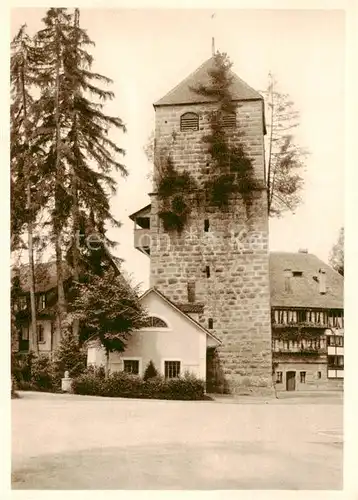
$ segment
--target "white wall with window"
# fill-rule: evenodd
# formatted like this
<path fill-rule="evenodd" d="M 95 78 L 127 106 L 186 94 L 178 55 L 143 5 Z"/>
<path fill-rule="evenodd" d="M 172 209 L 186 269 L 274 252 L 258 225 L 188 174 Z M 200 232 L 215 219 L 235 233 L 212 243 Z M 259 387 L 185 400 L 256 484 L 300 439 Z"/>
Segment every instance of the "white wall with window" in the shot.
<path fill-rule="evenodd" d="M 142 360 L 139 356 L 133 357 L 127 357 L 123 355 L 119 359 L 115 360 L 111 360 L 110 367 L 111 372 L 122 371 L 135 375 L 141 375 L 143 370 L 142 369 Z M 103 362 L 105 361 L 103 357 Z M 110 358 L 112 357 L 114 356 L 110 356 Z M 96 363 L 91 363 L 94 364 Z"/>
<path fill-rule="evenodd" d="M 53 349 L 52 334 L 53 325 L 51 320 L 47 319 L 37 321 L 37 336 L 39 352 L 49 352 Z M 32 329 L 31 325 L 23 325 L 20 329 L 20 341 L 29 341 L 31 335 Z M 20 349 L 25 347 L 24 343 L 20 344 Z M 26 343 L 26 350 L 30 347 Z"/>
<path fill-rule="evenodd" d="M 207 346 L 219 345 L 219 341 L 202 327 L 186 315 L 180 311 L 155 290 L 149 290 L 141 299 L 142 306 L 149 312 L 148 326 L 132 333 L 125 350 L 122 354 L 114 352 L 109 354 L 110 370 L 115 371 L 122 370 L 143 376 L 147 366 L 151 360 L 160 374 L 169 378 L 173 378 L 188 372 L 192 373 L 204 380 L 206 376 L 206 352 Z M 87 364 L 105 364 L 104 352 L 95 345 L 89 345 Z"/>
<path fill-rule="evenodd" d="M 40 320 L 42 321 L 38 321 L 38 337 L 39 351 L 51 351 L 53 342 L 52 341 L 52 329 L 53 329 L 51 320 Z"/>
<path fill-rule="evenodd" d="M 181 361 L 179 360 L 165 360 L 163 362 L 162 373 L 164 372 L 165 379 L 166 378 L 170 378 L 168 379 L 180 377 L 181 373 Z"/>
<path fill-rule="evenodd" d="M 39 352 L 47 352 L 51 351 L 52 347 L 52 322 L 49 318 L 49 320 L 41 320 L 37 322 L 37 333 Z"/>

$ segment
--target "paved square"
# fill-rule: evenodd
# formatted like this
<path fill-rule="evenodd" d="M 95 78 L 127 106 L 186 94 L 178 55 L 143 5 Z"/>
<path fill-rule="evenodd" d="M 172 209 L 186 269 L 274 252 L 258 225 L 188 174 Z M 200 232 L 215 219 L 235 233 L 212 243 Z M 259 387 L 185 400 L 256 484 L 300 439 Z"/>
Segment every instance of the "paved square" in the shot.
<path fill-rule="evenodd" d="M 68 395 L 21 393 L 21 399 L 12 400 L 12 488 L 17 489 L 268 489 L 341 489 L 343 472 L 343 413 L 342 396 L 338 394 L 305 396 L 297 394 L 278 400 L 267 401 L 258 398 L 224 399 L 219 401 L 191 402 L 115 399 Z"/>

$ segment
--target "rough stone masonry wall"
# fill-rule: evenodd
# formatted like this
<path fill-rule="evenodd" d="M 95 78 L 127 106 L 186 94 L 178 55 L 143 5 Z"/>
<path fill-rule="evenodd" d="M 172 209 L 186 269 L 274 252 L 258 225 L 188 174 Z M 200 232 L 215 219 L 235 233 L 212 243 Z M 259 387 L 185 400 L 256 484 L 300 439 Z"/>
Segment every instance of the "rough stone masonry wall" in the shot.
<path fill-rule="evenodd" d="M 196 301 L 204 303 L 204 312 L 198 319 L 208 329 L 209 318 L 213 319 L 213 333 L 223 341 L 218 353 L 222 374 L 219 390 L 234 392 L 253 390 L 257 392 L 271 391 L 272 385 L 271 335 L 270 312 L 268 245 L 268 223 L 265 191 L 256 191 L 249 214 L 250 220 L 248 224 L 246 210 L 241 196 L 233 196 L 226 211 L 213 207 L 205 208 L 192 202 L 192 211 L 188 222 L 182 234 L 164 231 L 158 215 L 158 199 L 154 188 L 152 198 L 151 231 L 151 286 L 155 286 L 174 302 L 188 302 L 187 285 L 191 280 L 196 285 Z M 210 130 L 207 114 L 212 105 L 198 105 L 162 107 L 156 110 L 156 148 L 157 160 L 163 149 L 169 149 L 176 169 L 188 169 L 200 183 L 207 176 L 212 160 L 207 151 L 207 147 L 201 140 Z M 259 100 L 242 104 L 238 111 L 240 129 L 245 134 L 241 140 L 245 143 L 248 153 L 254 160 L 255 174 L 258 179 L 264 180 L 262 104 Z M 180 116 L 188 110 L 200 114 L 200 130 L 195 132 L 180 132 Z M 209 219 L 210 227 L 208 232 L 204 232 L 204 219 Z M 211 276 L 207 277 L 207 265 Z M 238 141 L 238 136 L 231 138 Z"/>

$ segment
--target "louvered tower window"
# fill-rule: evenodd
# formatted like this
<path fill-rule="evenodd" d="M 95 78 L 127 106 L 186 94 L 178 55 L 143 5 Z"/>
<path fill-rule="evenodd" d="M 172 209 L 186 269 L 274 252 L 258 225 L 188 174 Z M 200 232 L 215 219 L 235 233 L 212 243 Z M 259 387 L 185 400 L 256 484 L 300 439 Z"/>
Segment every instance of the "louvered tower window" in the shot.
<path fill-rule="evenodd" d="M 180 117 L 180 130 L 183 131 L 195 131 L 199 130 L 199 117 L 198 115 L 194 113 L 189 112 L 184 114 Z"/>
<path fill-rule="evenodd" d="M 222 115 L 222 125 L 223 127 L 232 128 L 236 127 L 236 113 L 226 113 Z"/>

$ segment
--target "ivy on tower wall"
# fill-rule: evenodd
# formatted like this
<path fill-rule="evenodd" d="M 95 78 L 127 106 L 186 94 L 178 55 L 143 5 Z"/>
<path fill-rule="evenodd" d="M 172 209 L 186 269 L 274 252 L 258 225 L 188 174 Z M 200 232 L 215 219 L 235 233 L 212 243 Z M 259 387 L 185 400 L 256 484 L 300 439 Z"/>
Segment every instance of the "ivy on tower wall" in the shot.
<path fill-rule="evenodd" d="M 236 123 L 234 135 L 225 125 L 225 117 L 236 116 L 238 105 L 233 99 L 230 90 L 232 79 L 230 72 L 232 64 L 226 54 L 217 52 L 215 56 L 215 67 L 209 72 L 210 84 L 206 86 L 201 85 L 193 90 L 201 96 L 213 98 L 218 102 L 217 109 L 209 113 L 211 133 L 203 137 L 203 141 L 208 145 L 208 149 L 213 161 L 210 177 L 206 183 L 205 188 L 209 195 L 210 200 L 215 206 L 223 207 L 228 205 L 231 194 L 240 193 L 248 210 L 252 203 L 252 193 L 257 187 L 254 175 L 252 160 L 247 154 L 243 145 L 238 140 L 234 145 L 229 138 L 238 139 L 242 133 Z"/>
<path fill-rule="evenodd" d="M 197 191 L 197 186 L 194 177 L 188 171 L 178 172 L 175 168 L 170 153 L 162 150 L 159 165 L 157 164 L 158 173 L 157 184 L 158 197 L 160 201 L 159 208 L 159 216 L 163 223 L 164 229 L 168 231 L 173 230 L 182 231 L 191 211 L 191 198 L 193 193 Z"/>
<path fill-rule="evenodd" d="M 243 133 L 238 126 L 236 116 L 238 103 L 233 101 L 230 91 L 231 80 L 230 69 L 232 65 L 226 54 L 217 52 L 214 58 L 214 67 L 209 72 L 209 85 L 200 85 L 192 90 L 199 95 L 213 99 L 217 106 L 206 113 L 210 125 L 209 132 L 201 139 L 207 146 L 207 151 L 212 160 L 203 180 L 200 184 L 188 171 L 178 172 L 170 154 L 161 154 L 162 158 L 157 180 L 159 207 L 159 216 L 163 222 L 164 229 L 181 231 L 185 226 L 194 203 L 204 208 L 208 205 L 215 206 L 223 210 L 229 205 L 230 197 L 236 194 L 240 194 L 245 204 L 247 218 L 249 218 L 249 212 L 253 198 L 253 191 L 259 188 L 254 175 L 253 163 L 240 139 Z"/>

